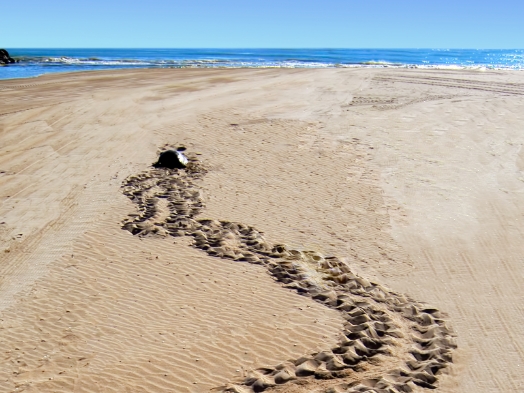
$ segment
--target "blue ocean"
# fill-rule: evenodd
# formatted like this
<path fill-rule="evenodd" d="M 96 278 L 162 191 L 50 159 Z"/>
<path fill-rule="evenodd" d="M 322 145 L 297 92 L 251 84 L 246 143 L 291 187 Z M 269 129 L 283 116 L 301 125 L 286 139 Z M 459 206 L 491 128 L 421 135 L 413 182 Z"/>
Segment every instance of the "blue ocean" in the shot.
<path fill-rule="evenodd" d="M 415 68 L 486 69 L 524 70 L 524 49 L 506 50 L 432 49 L 27 49 L 5 48 L 13 58 L 18 59 L 18 63 L 0 67 L 0 79 L 21 78 L 33 77 L 48 73 L 116 69 L 143 68 L 317 68 L 352 67 L 392 67 Z"/>

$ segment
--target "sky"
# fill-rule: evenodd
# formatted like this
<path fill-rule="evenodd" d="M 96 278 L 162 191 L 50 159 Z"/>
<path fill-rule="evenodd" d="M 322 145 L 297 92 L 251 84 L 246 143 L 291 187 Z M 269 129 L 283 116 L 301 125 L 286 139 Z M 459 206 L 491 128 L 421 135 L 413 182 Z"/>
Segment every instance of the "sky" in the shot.
<path fill-rule="evenodd" d="M 32 0 L 16 1 L 0 0 L 2 27 L 0 34 L 0 48 L 427 48 L 524 49 L 524 0 L 347 0 L 149 0 L 145 1 L 113 0 Z"/>

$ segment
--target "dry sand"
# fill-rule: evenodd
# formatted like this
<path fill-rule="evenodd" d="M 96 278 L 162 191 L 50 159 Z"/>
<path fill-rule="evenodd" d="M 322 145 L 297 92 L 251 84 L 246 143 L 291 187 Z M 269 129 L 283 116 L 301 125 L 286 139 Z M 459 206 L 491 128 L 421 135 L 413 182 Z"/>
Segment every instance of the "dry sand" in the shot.
<path fill-rule="evenodd" d="M 262 231 L 268 244 L 285 243 L 288 248 L 338 256 L 353 272 L 376 283 L 389 298 L 396 297 L 386 287 L 441 310 L 456 335 L 452 366 L 440 373 L 436 384 L 442 392 L 520 392 L 524 383 L 524 264 L 523 222 L 524 206 L 524 74 L 520 72 L 372 69 L 291 70 L 191 70 L 187 69 L 104 72 L 55 75 L 23 80 L 0 81 L 0 392 L 206 392 L 232 382 L 240 382 L 253 370 L 339 346 L 347 315 L 285 287 L 268 274 L 267 266 L 210 256 L 191 246 L 194 237 L 135 236 L 121 228 L 122 221 L 137 211 L 134 203 L 124 195 L 122 185 L 133 175 L 157 176 L 149 169 L 161 146 L 184 144 L 209 171 L 197 182 L 205 206 L 198 217 L 242 223 Z M 398 340 L 389 352 L 345 379 L 376 377 L 406 361 L 411 343 Z M 322 391 L 329 387 L 304 378 L 302 384 L 283 384 L 279 392 Z M 390 316 L 397 325 L 408 326 L 403 314 Z M 167 213 L 158 208 L 154 220 L 164 221 Z"/>

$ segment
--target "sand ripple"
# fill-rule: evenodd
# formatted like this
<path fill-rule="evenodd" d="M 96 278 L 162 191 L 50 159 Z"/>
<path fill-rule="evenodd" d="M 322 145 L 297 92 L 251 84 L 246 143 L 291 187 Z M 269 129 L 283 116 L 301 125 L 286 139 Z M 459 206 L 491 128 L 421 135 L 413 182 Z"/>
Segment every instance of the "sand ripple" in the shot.
<path fill-rule="evenodd" d="M 418 387 L 433 389 L 437 387 L 438 376 L 452 361 L 452 353 L 456 346 L 453 333 L 447 325 L 444 316 L 440 311 L 357 275 L 340 259 L 305 250 L 291 249 L 283 244 L 270 244 L 256 228 L 242 223 L 197 218 L 204 206 L 204 201 L 197 184 L 206 173 L 204 166 L 190 155 L 190 164 L 186 170 L 155 168 L 130 177 L 124 182 L 123 191 L 137 206 L 138 212 L 129 215 L 122 227 L 137 236 L 188 236 L 193 238 L 192 246 L 216 257 L 262 265 L 282 285 L 327 307 L 339 311 L 345 320 L 342 338 L 336 348 L 285 361 L 276 366 L 252 371 L 247 377 L 214 389 L 223 392 L 303 392 L 307 391 L 338 392 L 412 392 Z"/>

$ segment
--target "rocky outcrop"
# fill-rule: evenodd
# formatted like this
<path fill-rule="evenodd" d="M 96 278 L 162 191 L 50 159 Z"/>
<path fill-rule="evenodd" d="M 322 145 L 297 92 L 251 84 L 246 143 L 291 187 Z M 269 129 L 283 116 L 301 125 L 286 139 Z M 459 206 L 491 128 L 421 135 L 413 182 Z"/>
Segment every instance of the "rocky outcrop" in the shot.
<path fill-rule="evenodd" d="M 4 49 L 0 49 L 0 64 L 11 64 L 17 62 L 12 58 L 11 58 L 8 52 Z"/>

